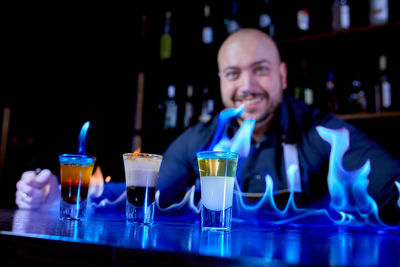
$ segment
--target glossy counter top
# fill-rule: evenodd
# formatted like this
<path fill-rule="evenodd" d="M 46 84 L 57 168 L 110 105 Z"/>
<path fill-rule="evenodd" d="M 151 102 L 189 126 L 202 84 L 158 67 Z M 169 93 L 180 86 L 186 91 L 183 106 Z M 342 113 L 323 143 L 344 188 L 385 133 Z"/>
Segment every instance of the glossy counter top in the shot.
<path fill-rule="evenodd" d="M 236 266 L 269 265 L 276 266 L 285 265 L 376 266 L 400 266 L 400 230 L 369 227 L 361 227 L 302 225 L 274 225 L 249 223 L 234 219 L 231 232 L 219 232 L 201 231 L 199 217 L 188 218 L 185 220 L 167 217 L 156 217 L 156 222 L 151 226 L 140 226 L 126 222 L 123 214 L 96 215 L 88 217 L 85 222 L 63 221 L 58 220 L 58 211 L 36 211 L 0 209 L 0 246 L 6 257 L 1 259 L 8 264 L 30 263 L 34 262 L 49 263 L 111 265 L 134 263 L 141 265 L 152 265 L 156 264 L 167 265 L 206 266 L 227 265 Z"/>

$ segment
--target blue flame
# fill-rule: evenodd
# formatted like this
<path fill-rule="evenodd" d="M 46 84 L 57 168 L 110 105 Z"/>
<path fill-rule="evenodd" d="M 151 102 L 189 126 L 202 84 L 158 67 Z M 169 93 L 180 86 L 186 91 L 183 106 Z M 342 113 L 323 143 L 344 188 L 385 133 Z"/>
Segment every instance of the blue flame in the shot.
<path fill-rule="evenodd" d="M 378 215 L 378 205 L 367 192 L 368 182 L 368 176 L 371 170 L 370 160 L 366 161 L 358 170 L 346 170 L 343 164 L 343 158 L 350 145 L 349 132 L 346 128 L 338 129 L 329 129 L 318 125 L 316 129 L 321 138 L 330 144 L 331 148 L 329 160 L 329 169 L 327 178 L 330 200 L 330 209 L 301 208 L 297 207 L 295 201 L 295 179 L 299 167 L 295 164 L 289 165 L 287 172 L 288 190 L 289 196 L 286 204 L 283 209 L 278 208 L 274 198 L 274 190 L 273 177 L 265 175 L 265 190 L 256 196 L 258 200 L 252 203 L 248 201 L 249 193 L 242 193 L 237 179 L 234 194 L 234 219 L 239 220 L 244 220 L 276 225 L 291 223 L 318 224 L 325 224 L 329 225 L 336 224 L 360 226 L 367 224 L 387 226 L 380 219 Z M 238 172 L 239 174 L 240 163 L 244 161 L 249 154 L 252 134 L 256 122 L 252 119 L 245 120 L 232 139 L 227 135 L 226 128 L 228 121 L 241 115 L 244 110 L 243 106 L 238 108 L 225 110 L 219 114 L 217 131 L 211 143 L 207 150 L 219 150 L 239 152 L 239 159 Z M 168 216 L 172 215 L 185 217 L 197 216 L 200 212 L 200 202 L 195 203 L 195 186 L 193 185 L 186 193 L 182 201 L 162 209 L 159 204 L 160 191 L 156 191 L 156 199 L 157 215 Z M 115 205 L 119 201 L 111 202 L 107 200 L 100 203 L 96 208 Z M 395 182 L 398 189 L 400 192 L 400 182 Z M 396 205 L 400 206 L 400 196 Z"/>
<path fill-rule="evenodd" d="M 255 119 L 245 119 L 241 126 L 232 138 L 229 137 L 227 132 L 226 127 L 230 119 L 235 118 L 241 115 L 245 110 L 243 104 L 239 107 L 234 109 L 228 109 L 224 110 L 219 114 L 218 121 L 217 129 L 212 141 L 208 149 L 205 150 L 222 151 L 227 151 L 236 152 L 239 154 L 239 158 L 247 158 L 250 151 L 251 145 L 251 137 L 254 129 L 255 123 Z"/>
<path fill-rule="evenodd" d="M 346 170 L 342 164 L 344 155 L 348 149 L 350 140 L 347 128 L 337 129 L 329 129 L 318 125 L 316 128 L 321 138 L 331 145 L 331 149 L 329 161 L 329 170 L 327 179 L 330 196 L 330 206 L 335 213 L 331 214 L 327 209 L 298 208 L 295 203 L 295 178 L 299 167 L 293 164 L 289 166 L 287 171 L 289 197 L 285 207 L 281 210 L 277 206 L 274 197 L 273 179 L 268 174 L 265 178 L 265 192 L 259 194 L 259 199 L 254 203 L 248 203 L 246 194 L 241 191 L 238 179 L 235 185 L 234 202 L 236 206 L 234 211 L 239 218 L 261 220 L 276 224 L 282 224 L 297 221 L 315 216 L 328 218 L 328 221 L 337 224 L 346 224 L 360 220 L 368 223 L 373 221 L 383 225 L 378 215 L 378 205 L 367 192 L 368 176 L 371 170 L 371 165 L 369 159 L 358 170 Z M 250 152 L 251 138 L 256 120 L 250 119 L 245 120 L 233 138 L 229 137 L 226 130 L 228 121 L 241 115 L 244 111 L 244 106 L 234 109 L 226 109 L 219 114 L 217 131 L 208 150 L 234 151 L 239 153 L 238 174 L 241 170 L 240 166 Z M 199 207 L 193 203 L 194 195 L 193 187 L 185 196 L 184 200 L 173 207 L 181 209 L 187 202 L 193 211 L 199 212 Z M 400 191 L 400 182 L 396 184 Z M 400 197 L 398 203 L 400 207 Z"/>
<path fill-rule="evenodd" d="M 399 193 L 400 191 L 400 183 L 396 181 L 395 180 L 395 185 L 397 186 Z M 399 208 L 400 206 L 400 193 L 398 199 L 397 204 Z"/>
<path fill-rule="evenodd" d="M 369 224 L 386 226 L 380 219 L 378 215 L 378 205 L 367 191 L 369 181 L 368 176 L 371 170 L 370 160 L 366 161 L 358 170 L 346 170 L 343 164 L 343 158 L 350 145 L 349 131 L 345 128 L 339 129 L 329 129 L 318 125 L 316 129 L 321 138 L 330 144 L 331 148 L 327 181 L 329 189 L 330 203 L 331 209 L 298 208 L 295 203 L 295 180 L 298 166 L 294 164 L 289 165 L 287 172 L 289 196 L 286 205 L 283 209 L 279 209 L 274 198 L 274 191 L 273 178 L 267 174 L 265 178 L 266 190 L 257 195 L 258 201 L 249 204 L 248 198 L 250 194 L 241 192 L 239 181 L 236 180 L 234 195 L 234 218 L 250 221 L 254 220 L 259 223 L 276 224 L 281 224 L 305 222 L 307 224 L 311 223 L 342 224 L 360 225 Z M 247 157 L 250 152 L 251 139 L 255 123 L 253 119 L 245 120 L 233 138 L 229 137 L 226 130 L 228 121 L 241 115 L 245 109 L 242 107 L 222 111 L 219 116 L 217 130 L 211 143 L 207 150 L 222 151 L 234 151 L 239 153 L 238 173 L 241 173 L 240 166 Z M 200 210 L 200 203 L 194 204 L 195 186 L 193 186 L 186 194 L 182 201 L 163 209 L 159 207 L 158 201 L 160 192 L 158 191 L 156 196 L 157 208 L 161 213 L 166 212 L 180 214 L 198 214 Z M 400 183 L 395 181 L 396 185 L 400 192 Z M 397 203 L 400 208 L 400 196 Z"/>
<path fill-rule="evenodd" d="M 86 155 L 86 148 L 87 134 L 90 124 L 90 122 L 88 121 L 83 124 L 83 125 L 80 132 L 78 142 L 78 154 L 81 155 Z"/>
<path fill-rule="evenodd" d="M 370 160 L 367 160 L 363 166 L 355 170 L 346 170 L 343 165 L 343 158 L 345 153 L 349 147 L 349 131 L 345 128 L 333 130 L 318 125 L 317 130 L 320 136 L 331 145 L 331 150 L 329 162 L 329 170 L 327 180 L 331 199 L 330 206 L 337 211 L 345 213 L 355 213 L 366 219 L 371 215 L 381 224 L 378 214 L 378 206 L 371 196 L 370 197 L 367 191 L 367 187 L 369 182 L 368 177 L 371 169 Z"/>

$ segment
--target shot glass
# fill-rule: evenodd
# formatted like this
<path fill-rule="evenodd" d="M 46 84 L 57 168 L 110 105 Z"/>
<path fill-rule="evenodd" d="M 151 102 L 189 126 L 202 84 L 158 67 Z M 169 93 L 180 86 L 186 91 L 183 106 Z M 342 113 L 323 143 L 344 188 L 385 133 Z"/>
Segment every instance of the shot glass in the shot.
<path fill-rule="evenodd" d="M 201 212 L 201 225 L 202 229 L 217 230 L 231 230 L 232 212 L 232 207 L 233 193 L 235 181 L 238 158 L 238 154 L 234 152 L 203 151 L 198 153 L 197 154 L 200 175 L 201 193 L 201 201 L 202 205 Z"/>
<path fill-rule="evenodd" d="M 60 219 L 73 220 L 85 220 L 88 190 L 93 169 L 95 162 L 95 157 L 86 156 L 86 155 L 63 154 L 59 156 L 60 165 L 61 187 L 60 215 Z"/>
<path fill-rule="evenodd" d="M 128 222 L 130 222 L 148 225 L 152 224 L 154 219 L 155 205 L 155 194 L 159 171 L 162 160 L 162 155 L 139 153 L 125 153 L 123 156 L 126 180 L 127 199 L 126 202 L 126 218 Z"/>

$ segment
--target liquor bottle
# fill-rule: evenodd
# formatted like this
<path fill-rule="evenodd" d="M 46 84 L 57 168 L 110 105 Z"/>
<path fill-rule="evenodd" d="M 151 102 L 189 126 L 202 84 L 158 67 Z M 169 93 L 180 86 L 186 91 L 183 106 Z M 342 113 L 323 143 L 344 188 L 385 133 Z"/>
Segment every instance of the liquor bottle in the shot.
<path fill-rule="evenodd" d="M 204 87 L 202 92 L 203 96 L 202 104 L 201 113 L 199 117 L 199 121 L 202 122 L 208 122 L 211 118 L 212 114 L 214 110 L 214 100 L 210 97 L 209 93 L 209 89 L 206 87 Z"/>
<path fill-rule="evenodd" d="M 212 25 L 210 19 L 210 7 L 209 5 L 205 5 L 204 8 L 204 22 L 205 20 L 202 30 L 202 40 L 204 44 L 209 44 L 213 43 L 213 30 Z"/>
<path fill-rule="evenodd" d="M 164 32 L 161 37 L 160 44 L 160 57 L 162 60 L 166 60 L 171 58 L 172 48 L 172 38 L 170 34 L 170 19 L 172 14 L 171 11 L 167 11 L 165 15 L 165 21 Z"/>
<path fill-rule="evenodd" d="M 263 10 L 260 16 L 259 17 L 258 25 L 260 29 L 266 33 L 272 38 L 274 38 L 275 31 L 275 27 L 273 21 L 272 21 L 270 4 L 270 0 L 264 0 L 263 6 Z"/>
<path fill-rule="evenodd" d="M 297 31 L 301 34 L 308 32 L 310 27 L 310 18 L 309 11 L 308 2 L 304 1 L 301 1 L 299 7 L 298 5 L 297 14 Z"/>
<path fill-rule="evenodd" d="M 325 85 L 326 91 L 326 100 L 328 107 L 328 109 L 330 112 L 337 113 L 339 109 L 338 100 L 338 98 L 336 92 L 334 78 L 334 73 L 331 71 L 329 71 L 327 76 L 327 80 Z"/>
<path fill-rule="evenodd" d="M 238 1 L 236 0 L 232 0 L 232 9 L 231 18 L 229 18 L 224 20 L 225 26 L 226 24 L 227 33 L 230 34 L 240 29 L 241 27 L 237 20 L 238 6 Z"/>
<path fill-rule="evenodd" d="M 391 84 L 388 77 L 387 70 L 387 58 L 384 54 L 379 57 L 379 90 L 381 103 L 381 107 L 383 110 L 387 110 L 391 108 L 392 104 Z"/>
<path fill-rule="evenodd" d="M 193 94 L 193 87 L 192 85 L 188 85 L 187 90 L 187 98 L 185 103 L 184 120 L 184 124 L 183 122 L 184 127 L 187 127 L 191 125 L 192 117 L 193 117 L 194 109 L 192 100 Z"/>
<path fill-rule="evenodd" d="M 385 24 L 388 22 L 389 18 L 389 11 L 388 0 L 370 0 L 369 3 L 369 20 L 371 25 L 380 25 Z"/>
<path fill-rule="evenodd" d="M 173 128 L 175 128 L 177 123 L 177 115 L 178 107 L 174 99 L 175 97 L 176 89 L 174 85 L 170 85 L 168 88 L 168 98 L 165 102 L 165 108 L 166 108 L 164 124 L 164 129 Z"/>
<path fill-rule="evenodd" d="M 307 61 L 308 60 L 304 59 L 301 62 L 301 74 L 299 78 L 298 84 L 295 88 L 295 98 L 301 99 L 302 100 L 309 105 L 312 105 L 314 102 L 314 93 L 309 83 L 310 83 L 309 80 L 307 72 Z"/>
<path fill-rule="evenodd" d="M 332 28 L 334 31 L 338 31 L 351 28 L 350 27 L 350 8 L 348 4 L 347 5 L 347 0 L 334 0 L 333 4 L 332 5 Z"/>
<path fill-rule="evenodd" d="M 347 98 L 346 112 L 351 113 L 362 113 L 366 112 L 367 106 L 368 104 L 367 99 L 361 78 L 361 73 L 358 71 L 356 71 L 350 85 L 348 86 L 350 87 L 348 91 Z"/>

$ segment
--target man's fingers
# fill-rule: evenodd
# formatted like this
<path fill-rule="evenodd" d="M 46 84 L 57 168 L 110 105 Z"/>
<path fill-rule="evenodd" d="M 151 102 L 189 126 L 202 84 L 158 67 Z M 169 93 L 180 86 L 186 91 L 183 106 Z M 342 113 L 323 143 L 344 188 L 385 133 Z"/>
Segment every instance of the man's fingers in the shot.
<path fill-rule="evenodd" d="M 33 178 L 34 180 L 36 176 L 36 173 L 33 171 L 28 171 L 24 172 L 21 176 L 21 177 L 20 181 L 24 181 L 23 182 L 28 184 L 32 182 Z"/>
<path fill-rule="evenodd" d="M 37 208 L 40 206 L 44 199 L 44 194 L 43 190 L 37 189 L 23 183 L 21 183 L 22 185 L 18 191 L 17 189 L 16 196 L 16 200 L 20 203 L 24 203 L 28 205 L 32 208 Z"/>
<path fill-rule="evenodd" d="M 35 188 L 40 189 L 44 188 L 46 185 L 50 183 L 51 178 L 53 175 L 50 170 L 42 170 L 39 174 L 34 173 L 34 178 L 30 180 L 28 184 Z"/>

